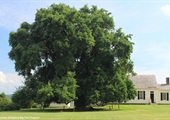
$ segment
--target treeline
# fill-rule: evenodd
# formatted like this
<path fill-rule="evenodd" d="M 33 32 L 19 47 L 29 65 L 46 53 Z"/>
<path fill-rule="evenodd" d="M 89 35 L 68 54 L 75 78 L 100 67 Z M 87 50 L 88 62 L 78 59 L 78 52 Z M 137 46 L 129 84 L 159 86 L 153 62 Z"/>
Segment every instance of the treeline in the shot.
<path fill-rule="evenodd" d="M 11 96 L 10 94 L 10 97 L 3 92 L 0 95 L 0 111 L 7 111 L 16 110 L 20 110 L 20 108 L 40 108 L 49 107 L 49 103 L 47 106 L 47 104 L 44 106 L 41 105 L 37 103 L 32 100 L 28 99 L 29 96 L 28 93 L 27 94 L 25 90 L 26 89 L 20 89 L 23 87 L 19 87 Z M 24 90 L 25 92 L 23 92 Z"/>
<path fill-rule="evenodd" d="M 29 89 L 26 88 L 28 87 L 22 86 L 18 88 L 13 94 L 11 98 L 12 101 L 20 106 L 20 108 L 40 108 L 49 107 L 50 103 L 48 104 L 40 104 L 39 102 L 39 104 L 33 100 L 32 96 Z"/>
<path fill-rule="evenodd" d="M 20 105 L 16 104 L 17 103 L 11 102 L 13 101 L 6 97 L 6 96 L 4 92 L 3 91 L 0 95 L 0 111 L 6 111 L 15 110 L 19 110 L 20 109 Z"/>

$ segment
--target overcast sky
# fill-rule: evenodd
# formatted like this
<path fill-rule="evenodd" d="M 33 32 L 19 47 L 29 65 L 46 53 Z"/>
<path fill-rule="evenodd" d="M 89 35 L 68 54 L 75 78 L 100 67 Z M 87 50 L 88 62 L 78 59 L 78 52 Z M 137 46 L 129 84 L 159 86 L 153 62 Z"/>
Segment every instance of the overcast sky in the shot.
<path fill-rule="evenodd" d="M 60 1 L 56 0 L 0 0 L 0 42 L 1 40 L 0 47 L 0 93 L 5 92 L 6 94 L 10 94 L 14 92 L 18 86 L 22 85 L 23 78 L 17 75 L 14 68 L 14 61 L 9 60 L 8 53 L 11 48 L 8 43 L 9 37 L 9 32 L 17 30 L 22 22 L 26 21 L 30 23 L 34 22 L 35 14 L 37 9 L 50 7 L 49 6 L 54 3 L 58 4 L 60 3 L 64 3 L 78 9 L 82 7 L 87 3 L 90 8 L 92 4 L 93 5 L 97 5 L 99 8 L 103 8 L 111 12 L 114 19 L 115 27 L 117 29 L 121 27 L 126 34 L 133 34 L 132 40 L 135 44 L 131 58 L 134 62 L 134 69 L 137 74 L 149 74 L 156 75 L 157 81 L 159 83 L 165 83 L 165 78 L 170 76 L 170 2 L 167 0 L 162 1 L 154 0 L 107 0 L 71 0 L 73 1 L 65 0 Z"/>

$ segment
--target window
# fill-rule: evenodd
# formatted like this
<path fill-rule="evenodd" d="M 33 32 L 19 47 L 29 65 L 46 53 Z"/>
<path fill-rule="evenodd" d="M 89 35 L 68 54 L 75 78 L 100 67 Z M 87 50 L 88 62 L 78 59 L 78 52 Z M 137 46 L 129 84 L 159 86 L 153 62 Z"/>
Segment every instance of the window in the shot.
<path fill-rule="evenodd" d="M 161 101 L 165 100 L 169 101 L 169 93 L 162 92 L 161 95 Z"/>
<path fill-rule="evenodd" d="M 138 91 L 138 99 L 144 99 L 145 101 L 145 91 Z"/>

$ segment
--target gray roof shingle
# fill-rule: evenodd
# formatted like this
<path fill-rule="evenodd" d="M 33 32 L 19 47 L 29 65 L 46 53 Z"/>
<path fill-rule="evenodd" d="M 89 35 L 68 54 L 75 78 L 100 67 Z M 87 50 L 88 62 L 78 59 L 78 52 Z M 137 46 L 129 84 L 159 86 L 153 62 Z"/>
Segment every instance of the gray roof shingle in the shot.
<path fill-rule="evenodd" d="M 135 76 L 130 76 L 130 78 L 134 84 L 135 86 L 135 88 L 157 88 L 157 83 L 155 75 L 137 75 Z"/>
<path fill-rule="evenodd" d="M 170 90 L 170 85 L 164 84 L 158 84 L 157 87 L 158 89 L 163 90 Z"/>

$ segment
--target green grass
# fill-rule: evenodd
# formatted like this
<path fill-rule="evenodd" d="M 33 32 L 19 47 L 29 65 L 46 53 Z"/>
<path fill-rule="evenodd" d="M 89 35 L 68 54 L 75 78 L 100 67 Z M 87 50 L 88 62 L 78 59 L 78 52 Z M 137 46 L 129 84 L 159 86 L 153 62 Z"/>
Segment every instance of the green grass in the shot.
<path fill-rule="evenodd" d="M 114 105 L 115 109 L 111 111 L 106 110 L 100 111 L 73 112 L 64 111 L 53 109 L 46 109 L 45 111 L 33 109 L 29 110 L 12 111 L 8 112 L 0 112 L 0 120 L 6 120 L 4 119 L 11 120 L 55 120 L 170 120 L 170 105 L 120 105 L 120 110 L 117 109 L 117 105 Z M 105 107 L 108 108 L 108 107 L 109 106 Z"/>

